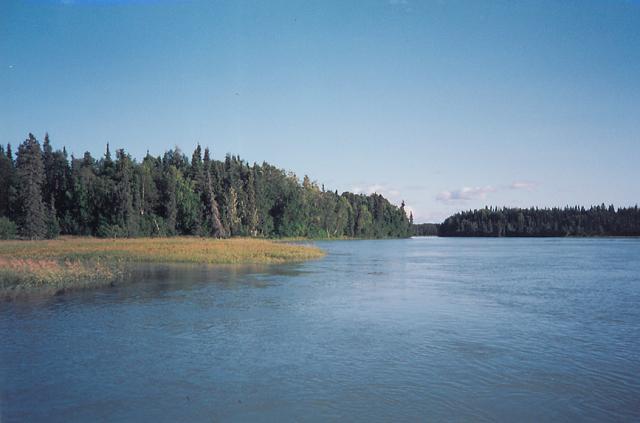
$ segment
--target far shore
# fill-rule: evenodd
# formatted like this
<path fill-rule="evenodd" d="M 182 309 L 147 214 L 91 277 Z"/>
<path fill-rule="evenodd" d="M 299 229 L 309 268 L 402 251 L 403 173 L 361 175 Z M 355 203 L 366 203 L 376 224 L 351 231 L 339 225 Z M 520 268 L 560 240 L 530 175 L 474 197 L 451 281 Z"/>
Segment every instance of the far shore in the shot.
<path fill-rule="evenodd" d="M 184 263 L 214 265 L 255 265 L 278 264 L 323 258 L 324 252 L 315 246 L 295 244 L 248 238 L 218 239 L 192 237 L 103 239 L 87 237 L 61 237 L 54 240 L 22 241 L 0 241 L 0 297 L 7 299 L 37 293 L 48 295 L 60 294 L 68 290 L 107 286 L 125 278 L 129 263 Z"/>

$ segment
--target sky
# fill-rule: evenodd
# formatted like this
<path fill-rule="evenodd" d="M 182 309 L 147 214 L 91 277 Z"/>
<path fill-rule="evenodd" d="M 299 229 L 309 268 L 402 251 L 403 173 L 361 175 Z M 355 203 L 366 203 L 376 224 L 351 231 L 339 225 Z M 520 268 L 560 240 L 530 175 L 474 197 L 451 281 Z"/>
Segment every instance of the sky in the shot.
<path fill-rule="evenodd" d="M 419 222 L 439 222 L 452 213 L 488 205 L 521 207 L 608 204 L 627 206 L 640 203 L 640 0 L 577 1 L 416 1 L 412 0 L 338 1 L 0 0 L 0 143 L 18 145 L 31 131 L 41 140 L 47 131 L 55 148 L 64 146 L 78 157 L 88 150 L 98 158 L 109 141 L 112 149 L 124 148 L 139 160 L 148 151 L 155 156 L 177 146 L 190 156 L 196 143 L 210 147 L 216 159 L 232 152 L 251 162 L 268 162 L 302 176 L 306 174 L 331 190 L 381 193 L 397 204 L 404 200 Z"/>

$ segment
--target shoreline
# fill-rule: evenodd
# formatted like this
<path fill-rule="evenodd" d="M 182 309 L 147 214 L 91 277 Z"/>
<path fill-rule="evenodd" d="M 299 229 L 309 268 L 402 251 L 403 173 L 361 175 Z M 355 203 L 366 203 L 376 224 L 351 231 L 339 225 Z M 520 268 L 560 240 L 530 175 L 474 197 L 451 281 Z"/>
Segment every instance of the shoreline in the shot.
<path fill-rule="evenodd" d="M 322 258 L 325 254 L 323 250 L 314 246 L 245 238 L 217 239 L 190 237 L 102 239 L 89 237 L 61 237 L 54 240 L 30 241 L 26 240 L 0 241 L 0 298 L 6 300 L 34 294 L 49 295 L 58 295 L 70 290 L 102 287 L 125 281 L 131 267 L 136 264 L 186 264 L 224 266 L 231 265 L 266 265 L 292 263 Z"/>

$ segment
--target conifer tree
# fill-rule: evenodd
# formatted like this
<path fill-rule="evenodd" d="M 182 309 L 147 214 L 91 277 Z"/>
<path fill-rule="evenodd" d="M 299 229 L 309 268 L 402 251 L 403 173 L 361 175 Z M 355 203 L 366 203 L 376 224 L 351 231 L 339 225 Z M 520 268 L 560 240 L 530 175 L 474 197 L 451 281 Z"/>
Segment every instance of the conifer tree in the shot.
<path fill-rule="evenodd" d="M 84 235 L 96 234 L 96 205 L 93 201 L 96 199 L 95 188 L 97 184 L 98 177 L 95 173 L 95 161 L 87 151 L 80 160 L 72 157 L 71 174 L 71 185 L 70 202 L 72 206 L 69 211 L 72 217 L 72 222 L 64 224 L 74 229 L 72 233 Z"/>
<path fill-rule="evenodd" d="M 7 146 L 6 151 L 6 155 L 7 157 L 11 162 L 13 165 L 13 159 L 12 148 L 10 143 L 8 143 Z"/>
<path fill-rule="evenodd" d="M 10 217 L 10 206 L 14 177 L 14 170 L 12 161 L 5 152 L 4 147 L 0 146 L 0 217 Z"/>
<path fill-rule="evenodd" d="M 60 233 L 60 227 L 59 222 L 56 211 L 55 204 L 54 200 L 52 195 L 52 197 L 48 203 L 49 205 L 47 209 L 46 222 L 46 237 L 50 239 L 56 238 Z"/>
<path fill-rule="evenodd" d="M 133 172 L 131 158 L 125 153 L 123 149 L 119 149 L 116 153 L 115 175 L 116 179 L 115 190 L 115 199 L 116 223 L 125 235 L 130 236 L 135 236 L 138 231 L 138 215 L 134 207 Z"/>
<path fill-rule="evenodd" d="M 40 145 L 33 134 L 29 134 L 29 137 L 20 145 L 16 162 L 17 209 L 19 214 L 18 222 L 20 233 L 23 237 L 31 239 L 37 239 L 45 237 L 47 233 L 46 218 L 45 208 L 42 197 L 42 187 L 44 179 L 44 168 L 41 149 Z"/>
<path fill-rule="evenodd" d="M 212 160 L 208 149 L 196 148 L 190 161 L 177 147 L 156 158 L 147 154 L 139 164 L 122 150 L 117 151 L 114 163 L 108 143 L 104 156 L 96 162 L 88 152 L 81 159 L 67 158 L 66 150 L 54 150 L 46 134 L 42 150 L 32 134 L 20 149 L 18 163 L 14 162 L 9 146 L 4 150 L 0 148 L 0 213 L 17 221 L 25 237 L 54 236 L 61 227 L 63 233 L 83 235 L 112 236 L 130 236 L 160 234 L 207 235 L 217 237 L 242 235 L 332 237 L 346 236 L 391 237 L 406 236 L 412 223 L 401 207 L 396 207 L 380 195 L 359 195 L 327 191 L 307 176 L 301 181 L 294 175 L 266 163 L 250 166 L 237 156 L 227 155 L 223 161 Z M 602 206 L 597 206 L 598 231 L 610 231 L 614 224 L 628 229 L 638 224 L 633 210 L 624 213 Z M 572 231 L 582 234 L 594 230 L 587 219 L 574 223 L 540 222 L 526 211 L 524 231 L 531 231 L 531 225 L 550 225 L 551 230 Z M 483 230 L 510 234 L 510 222 L 492 221 L 483 217 L 481 223 Z M 462 225 L 466 228 L 470 223 L 465 220 Z"/>
<path fill-rule="evenodd" d="M 42 190 L 43 198 L 47 207 L 53 198 L 53 189 L 52 185 L 53 177 L 53 150 L 51 146 L 48 133 L 46 133 L 44 139 L 42 147 L 42 158 L 44 166 L 44 178 Z"/>

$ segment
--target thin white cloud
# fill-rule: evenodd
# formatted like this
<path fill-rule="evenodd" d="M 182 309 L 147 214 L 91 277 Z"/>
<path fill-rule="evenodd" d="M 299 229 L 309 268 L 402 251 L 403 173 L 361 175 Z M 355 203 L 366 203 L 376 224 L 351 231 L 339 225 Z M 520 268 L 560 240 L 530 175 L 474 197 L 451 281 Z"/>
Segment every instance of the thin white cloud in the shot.
<path fill-rule="evenodd" d="M 370 195 L 375 193 L 383 196 L 393 204 L 395 204 L 399 206 L 404 199 L 400 190 L 397 189 L 384 184 L 373 184 L 365 186 L 355 186 L 351 188 L 351 192 L 357 194 L 361 194 Z"/>
<path fill-rule="evenodd" d="M 414 223 L 439 223 L 443 221 L 453 213 L 449 211 L 444 211 L 436 210 L 438 211 L 431 210 L 426 212 L 422 213 L 414 211 Z"/>
<path fill-rule="evenodd" d="M 533 191 L 540 185 L 534 181 L 526 180 L 517 180 L 508 185 L 500 185 L 496 188 L 490 185 L 482 187 L 464 187 L 460 189 L 454 190 L 443 191 L 438 194 L 436 198 L 439 201 L 446 203 L 466 202 L 472 200 L 485 200 L 489 194 L 505 190 L 520 190 Z"/>
<path fill-rule="evenodd" d="M 495 188 L 491 186 L 487 186 L 483 187 L 464 187 L 460 189 L 448 191 L 443 191 L 438 194 L 436 198 L 438 201 L 447 202 L 461 202 L 480 199 L 485 199 L 489 193 L 497 192 Z"/>
<path fill-rule="evenodd" d="M 400 191 L 396 189 L 380 184 L 373 184 L 365 187 L 355 186 L 350 190 L 356 194 L 363 194 L 370 195 L 375 193 L 380 194 L 392 200 L 400 196 Z"/>
<path fill-rule="evenodd" d="M 522 189 L 531 191 L 535 189 L 539 185 L 535 182 L 531 181 L 514 181 L 508 188 L 518 190 Z"/>

